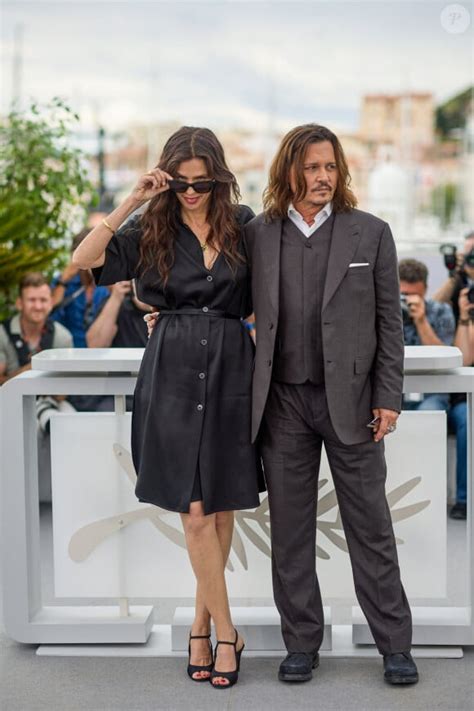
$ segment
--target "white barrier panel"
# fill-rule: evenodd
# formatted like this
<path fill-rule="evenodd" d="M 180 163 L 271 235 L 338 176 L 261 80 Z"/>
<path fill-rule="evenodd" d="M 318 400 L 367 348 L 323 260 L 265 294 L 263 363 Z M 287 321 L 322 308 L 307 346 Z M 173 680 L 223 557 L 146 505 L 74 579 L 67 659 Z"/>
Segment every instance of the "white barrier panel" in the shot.
<path fill-rule="evenodd" d="M 76 413 L 53 416 L 51 427 L 55 592 L 58 597 L 188 597 L 194 596 L 195 580 L 187 556 L 179 515 L 137 501 L 134 494 L 135 476 L 130 454 L 130 414 Z M 443 412 L 403 412 L 400 418 L 397 432 L 386 438 L 388 474 L 386 487 L 398 542 L 398 551 L 405 589 L 410 598 L 444 598 L 446 593 L 446 418 Z M 227 577 L 230 597 L 238 598 L 271 598 L 270 535 L 267 501 L 264 496 L 262 505 L 254 511 L 237 512 L 235 532 Z M 320 480 L 318 524 L 318 569 L 324 597 L 355 600 L 350 565 L 333 485 L 324 452 Z"/>

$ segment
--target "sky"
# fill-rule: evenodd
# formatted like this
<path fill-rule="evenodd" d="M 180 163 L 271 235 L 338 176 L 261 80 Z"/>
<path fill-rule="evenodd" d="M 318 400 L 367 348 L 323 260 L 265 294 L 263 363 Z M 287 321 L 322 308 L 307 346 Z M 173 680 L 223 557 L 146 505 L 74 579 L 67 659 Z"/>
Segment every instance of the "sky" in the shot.
<path fill-rule="evenodd" d="M 30 97 L 43 102 L 58 94 L 79 111 L 85 124 L 98 120 L 110 130 L 120 130 L 130 123 L 169 121 L 220 128 L 283 129 L 309 120 L 324 123 L 338 130 L 357 131 L 361 98 L 366 93 L 397 93 L 408 90 L 432 92 L 439 103 L 474 83 L 473 54 L 473 2 L 463 2 L 461 9 L 471 14 L 471 23 L 463 32 L 453 33 L 444 27 L 440 15 L 450 3 L 412 0 L 391 2 L 349 2 L 308 0 L 304 2 L 272 2 L 219 0 L 186 2 L 58 0 L 54 2 L 1 2 L 2 86 L 0 109 L 5 114 L 11 102 L 15 27 L 22 28 L 21 100 L 25 103 Z"/>

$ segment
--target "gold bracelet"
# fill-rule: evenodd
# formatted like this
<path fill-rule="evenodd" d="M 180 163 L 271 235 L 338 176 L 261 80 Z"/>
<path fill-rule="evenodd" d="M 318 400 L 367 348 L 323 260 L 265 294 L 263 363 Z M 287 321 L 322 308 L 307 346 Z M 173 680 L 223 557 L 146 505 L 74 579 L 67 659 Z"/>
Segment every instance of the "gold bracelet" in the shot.
<path fill-rule="evenodd" d="M 113 235 L 115 234 L 115 230 L 112 227 L 107 221 L 104 217 L 102 220 L 102 224 L 108 228 L 112 233 Z"/>

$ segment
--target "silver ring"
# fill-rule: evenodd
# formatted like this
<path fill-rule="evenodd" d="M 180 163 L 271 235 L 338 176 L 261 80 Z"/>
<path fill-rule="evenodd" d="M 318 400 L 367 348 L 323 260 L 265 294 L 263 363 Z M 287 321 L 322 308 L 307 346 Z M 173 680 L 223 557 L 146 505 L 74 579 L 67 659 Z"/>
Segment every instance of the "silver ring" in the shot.
<path fill-rule="evenodd" d="M 396 429 L 396 425 L 394 424 L 392 424 L 387 427 L 387 431 L 391 433 L 395 431 Z"/>

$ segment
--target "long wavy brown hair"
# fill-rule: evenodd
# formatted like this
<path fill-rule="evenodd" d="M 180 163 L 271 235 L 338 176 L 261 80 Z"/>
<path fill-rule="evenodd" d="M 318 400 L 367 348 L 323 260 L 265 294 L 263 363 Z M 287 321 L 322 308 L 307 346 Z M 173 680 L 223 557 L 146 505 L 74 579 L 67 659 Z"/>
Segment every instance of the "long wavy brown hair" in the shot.
<path fill-rule="evenodd" d="M 203 159 L 210 178 L 215 179 L 216 183 L 209 200 L 207 218 L 210 228 L 207 243 L 217 249 L 222 251 L 228 264 L 234 272 L 239 261 L 242 261 L 238 248 L 240 232 L 236 217 L 236 207 L 240 197 L 240 191 L 235 177 L 226 164 L 223 147 L 213 132 L 209 129 L 184 126 L 172 135 L 165 145 L 157 166 L 173 176 L 177 174 L 179 165 L 183 162 L 194 158 Z M 149 204 L 141 219 L 143 234 L 140 249 L 140 265 L 144 267 L 144 271 L 156 267 L 165 286 L 174 260 L 174 242 L 179 228 L 180 212 L 180 205 L 175 193 L 168 190 L 151 199 Z"/>
<path fill-rule="evenodd" d="M 264 212 L 268 219 L 282 218 L 286 217 L 290 203 L 302 201 L 307 191 L 303 168 L 306 151 L 310 144 L 329 140 L 333 147 L 338 171 L 337 187 L 332 201 L 334 212 L 341 212 L 354 208 L 357 204 L 357 199 L 350 188 L 351 178 L 343 149 L 336 135 L 326 127 L 311 123 L 296 127 L 286 134 L 271 165 L 268 184 L 263 195 Z M 290 170 L 293 165 L 295 170 L 296 193 L 293 194 L 290 185 Z"/>

